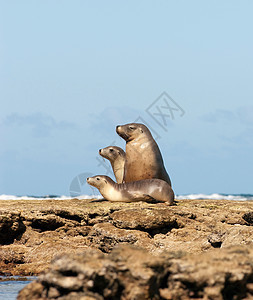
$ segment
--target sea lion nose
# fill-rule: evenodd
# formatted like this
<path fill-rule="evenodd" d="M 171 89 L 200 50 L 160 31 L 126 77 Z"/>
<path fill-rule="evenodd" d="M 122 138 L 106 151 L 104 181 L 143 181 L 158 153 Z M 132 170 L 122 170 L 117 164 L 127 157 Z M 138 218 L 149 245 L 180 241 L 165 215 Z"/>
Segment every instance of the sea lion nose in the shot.
<path fill-rule="evenodd" d="M 88 181 L 90 178 L 89 177 L 85 180 Z"/>
<path fill-rule="evenodd" d="M 121 126 L 119 125 L 117 126 L 116 127 L 116 132 L 118 132 L 118 131 Z"/>
<path fill-rule="evenodd" d="M 99 154 L 101 154 L 102 149 L 99 149 Z"/>

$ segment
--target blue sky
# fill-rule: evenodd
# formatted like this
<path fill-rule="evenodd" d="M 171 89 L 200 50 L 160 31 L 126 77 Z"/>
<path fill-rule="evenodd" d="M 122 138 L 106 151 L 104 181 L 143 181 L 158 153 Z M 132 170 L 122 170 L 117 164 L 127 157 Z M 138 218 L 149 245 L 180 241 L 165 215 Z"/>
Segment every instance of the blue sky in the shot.
<path fill-rule="evenodd" d="M 115 126 L 133 121 L 140 117 L 159 135 L 158 143 L 162 153 L 167 170 L 171 178 L 176 194 L 195 193 L 253 193 L 252 180 L 253 150 L 253 79 L 252 1 L 182 1 L 53 1 L 0 1 L 0 135 L 1 139 L 0 158 L 0 194 L 30 195 L 59 194 L 69 195 L 70 182 L 80 174 L 105 174 L 107 169 L 98 163 L 98 149 L 114 143 L 124 148 L 124 142 L 116 135 Z M 166 117 L 166 131 L 157 122 L 164 122 L 158 115 L 156 121 L 146 112 L 149 106 L 157 107 L 154 102 L 164 91 L 185 111 L 183 117 L 176 111 L 174 118 Z M 87 185 L 82 185 L 82 192 L 91 192 Z"/>

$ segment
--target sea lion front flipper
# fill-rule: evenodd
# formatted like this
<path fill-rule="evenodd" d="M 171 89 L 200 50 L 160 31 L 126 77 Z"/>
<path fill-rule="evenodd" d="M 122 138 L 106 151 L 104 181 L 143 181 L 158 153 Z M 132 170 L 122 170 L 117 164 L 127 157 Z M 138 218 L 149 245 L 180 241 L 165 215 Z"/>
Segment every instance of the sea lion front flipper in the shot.
<path fill-rule="evenodd" d="M 162 202 L 158 200 L 147 194 L 144 194 L 145 198 L 145 201 L 152 203 L 155 203 Z"/>
<path fill-rule="evenodd" d="M 143 201 L 152 202 L 150 203 L 159 202 L 156 199 L 151 196 L 147 194 L 142 194 L 144 193 L 140 192 L 134 191 L 136 192 L 128 192 L 129 195 L 133 201 Z"/>

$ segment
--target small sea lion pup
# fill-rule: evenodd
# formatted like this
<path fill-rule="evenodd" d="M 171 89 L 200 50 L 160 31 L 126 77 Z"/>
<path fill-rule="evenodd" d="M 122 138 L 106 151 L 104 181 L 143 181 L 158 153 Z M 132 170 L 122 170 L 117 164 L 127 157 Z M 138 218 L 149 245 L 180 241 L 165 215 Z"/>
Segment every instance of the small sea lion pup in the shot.
<path fill-rule="evenodd" d="M 147 201 L 154 201 L 164 202 L 168 205 L 172 204 L 174 200 L 174 193 L 169 184 L 163 180 L 157 179 L 149 179 L 131 182 L 118 184 L 113 181 L 110 177 L 101 175 L 90 177 L 87 178 L 87 183 L 97 188 L 105 199 L 111 201 L 124 202 Z"/>
<path fill-rule="evenodd" d="M 171 182 L 169 176 L 166 171 L 163 161 L 161 153 L 158 146 L 156 142 L 152 136 L 149 130 L 144 124 L 136 123 L 132 123 L 124 125 L 120 125 L 116 127 L 116 131 L 126 142 L 126 158 L 123 182 L 130 182 L 138 180 L 155 178 L 165 180 L 171 187 Z"/>
<path fill-rule="evenodd" d="M 117 183 L 122 183 L 123 181 L 124 172 L 125 160 L 125 153 L 123 149 L 119 147 L 115 146 L 109 146 L 105 148 L 99 150 L 99 154 L 103 157 L 109 160 L 111 164 Z"/>

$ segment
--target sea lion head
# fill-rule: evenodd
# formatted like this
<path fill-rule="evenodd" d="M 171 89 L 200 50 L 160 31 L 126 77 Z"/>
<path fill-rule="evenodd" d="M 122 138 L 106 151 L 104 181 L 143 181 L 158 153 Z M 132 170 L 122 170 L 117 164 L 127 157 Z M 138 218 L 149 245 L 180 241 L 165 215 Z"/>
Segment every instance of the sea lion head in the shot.
<path fill-rule="evenodd" d="M 108 146 L 108 147 L 100 149 L 99 152 L 100 155 L 105 158 L 111 161 L 115 161 L 119 156 L 124 157 L 125 157 L 125 153 L 124 150 L 119 147 L 115 146 Z"/>
<path fill-rule="evenodd" d="M 110 183 L 111 182 L 113 182 L 111 178 L 107 176 L 101 175 L 95 175 L 97 176 L 90 177 L 89 176 L 86 180 L 88 184 L 95 187 L 99 189 L 104 187 L 106 185 Z"/>
<path fill-rule="evenodd" d="M 116 127 L 116 131 L 120 137 L 121 136 L 127 142 L 131 141 L 140 137 L 143 135 L 151 135 L 150 131 L 149 130 L 144 124 L 138 123 L 131 123 L 123 125 L 119 125 Z"/>

